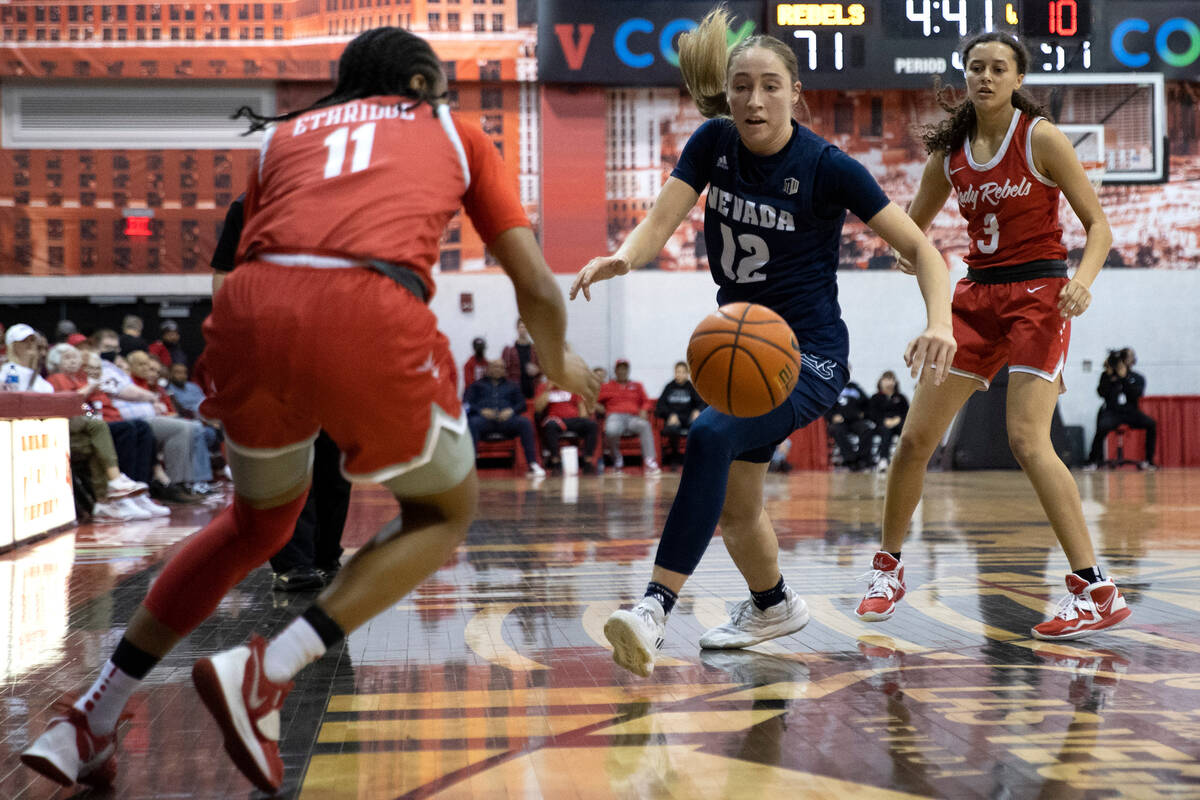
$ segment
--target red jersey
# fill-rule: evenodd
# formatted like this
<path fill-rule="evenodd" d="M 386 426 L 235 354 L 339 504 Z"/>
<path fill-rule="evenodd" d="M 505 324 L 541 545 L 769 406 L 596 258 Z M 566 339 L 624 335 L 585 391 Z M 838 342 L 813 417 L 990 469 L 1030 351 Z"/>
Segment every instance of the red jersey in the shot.
<path fill-rule="evenodd" d="M 993 158 L 985 164 L 976 163 L 967 140 L 944 160 L 944 173 L 956 191 L 960 213 L 968 223 L 970 250 L 966 258 L 967 267 L 978 269 L 1046 260 L 1062 260 L 1067 258 L 1058 214 L 1060 191 L 1056 184 L 1035 170 L 1032 153 L 1032 134 L 1041 117 L 1032 118 L 1016 110 L 1005 138 Z"/>
<path fill-rule="evenodd" d="M 315 255 L 360 261 L 377 259 L 407 266 L 418 273 L 433 296 L 432 270 L 445 226 L 461 205 L 487 245 L 509 228 L 530 225 L 514 186 L 506 174 L 498 151 L 480 128 L 453 117 L 444 104 L 435 113 L 425 104 L 414 106 L 398 97 L 372 97 L 314 110 L 269 128 L 245 198 L 245 226 L 241 235 L 237 259 L 239 264 L 266 253 Z"/>
<path fill-rule="evenodd" d="M 548 417 L 556 417 L 560 419 L 572 419 L 580 416 L 579 411 L 580 396 L 556 386 L 550 389 L 550 383 L 542 382 L 537 386 L 536 397 L 548 393 L 548 403 L 543 413 Z"/>
<path fill-rule="evenodd" d="M 597 400 L 603 405 L 607 414 L 620 413 L 636 415 L 647 407 L 648 399 L 641 382 L 631 381 L 622 384 L 615 381 L 609 381 L 602 385 Z"/>
<path fill-rule="evenodd" d="M 97 388 L 83 400 L 94 409 L 100 412 L 102 420 L 106 422 L 118 422 L 123 420 L 122 416 L 113 404 L 108 394 Z M 62 373 L 56 373 L 49 375 L 47 379 L 58 392 L 76 392 L 84 388 L 88 382 L 85 372 L 81 371 L 73 375 Z"/>

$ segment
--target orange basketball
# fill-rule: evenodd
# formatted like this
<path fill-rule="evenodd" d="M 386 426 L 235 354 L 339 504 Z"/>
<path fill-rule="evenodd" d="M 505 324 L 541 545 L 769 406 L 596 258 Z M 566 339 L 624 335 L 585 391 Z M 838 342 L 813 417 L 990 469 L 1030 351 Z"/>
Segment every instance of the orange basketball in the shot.
<path fill-rule="evenodd" d="M 783 403 L 793 389 L 799 376 L 801 354 L 796 338 L 790 327 L 780 315 L 762 305 L 739 302 L 724 305 L 701 321 L 692 334 L 687 351 L 687 358 L 693 383 L 702 398 L 722 413 L 740 417 L 753 417 L 765 414 Z"/>

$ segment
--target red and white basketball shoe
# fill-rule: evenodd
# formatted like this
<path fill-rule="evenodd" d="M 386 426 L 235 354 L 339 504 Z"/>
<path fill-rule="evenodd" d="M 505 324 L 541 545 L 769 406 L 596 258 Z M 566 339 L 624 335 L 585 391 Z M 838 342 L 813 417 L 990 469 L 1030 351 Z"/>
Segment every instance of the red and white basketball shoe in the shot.
<path fill-rule="evenodd" d="M 875 554 L 872 565 L 872 570 L 860 577 L 869 582 L 869 587 L 856 610 L 857 617 L 865 621 L 872 622 L 888 620 L 894 613 L 896 605 L 906 592 L 903 563 L 887 552 L 880 551 Z"/>
<path fill-rule="evenodd" d="M 247 644 L 196 661 L 192 673 L 193 682 L 202 700 L 219 725 L 225 737 L 225 749 L 243 774 L 262 791 L 272 793 L 277 792 L 283 780 L 283 765 L 279 755 L 278 742 L 280 735 L 280 708 L 293 683 L 278 684 L 269 680 L 263 670 L 263 659 L 267 642 L 260 636 L 254 635 Z"/>
<path fill-rule="evenodd" d="M 1132 613 L 1111 578 L 1089 584 L 1073 572 L 1066 575 L 1066 584 L 1069 592 L 1058 604 L 1052 617 L 1032 628 L 1032 635 L 1038 639 L 1051 641 L 1077 639 L 1098 631 L 1114 627 L 1127 618 Z"/>
<path fill-rule="evenodd" d="M 116 731 L 102 737 L 92 733 L 86 714 L 73 706 L 71 700 L 64 699 L 57 702 L 54 709 L 61 713 L 52 719 L 46 731 L 29 747 L 20 754 L 20 762 L 46 777 L 66 787 L 79 783 L 98 788 L 110 787 L 116 776 L 117 768 L 115 756 L 117 741 Z"/>

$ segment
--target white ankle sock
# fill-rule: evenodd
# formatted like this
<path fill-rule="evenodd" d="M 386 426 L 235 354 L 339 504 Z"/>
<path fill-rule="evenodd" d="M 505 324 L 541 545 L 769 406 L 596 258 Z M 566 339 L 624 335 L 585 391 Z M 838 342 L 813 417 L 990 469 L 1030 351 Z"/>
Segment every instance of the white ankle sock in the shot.
<path fill-rule="evenodd" d="M 276 683 L 285 683 L 306 666 L 319 658 L 326 652 L 326 648 L 317 632 L 307 620 L 302 617 L 296 619 L 282 632 L 270 641 L 265 651 L 263 669 L 268 679 Z"/>
<path fill-rule="evenodd" d="M 112 732 L 126 704 L 141 682 L 122 671 L 110 660 L 103 667 L 100 674 L 90 689 L 77 700 L 73 706 L 86 714 L 92 732 L 97 735 L 106 735 Z"/>

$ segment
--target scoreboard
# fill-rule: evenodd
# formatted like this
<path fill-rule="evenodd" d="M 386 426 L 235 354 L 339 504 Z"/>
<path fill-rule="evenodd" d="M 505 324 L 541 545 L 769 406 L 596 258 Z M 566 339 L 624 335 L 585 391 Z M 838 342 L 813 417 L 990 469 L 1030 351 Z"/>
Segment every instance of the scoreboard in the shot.
<path fill-rule="evenodd" d="M 809 88 L 927 88 L 935 75 L 955 84 L 962 82 L 962 64 L 956 48 L 969 36 L 987 31 L 1006 31 L 1019 36 L 1032 56 L 1029 73 L 1159 71 L 1170 77 L 1195 80 L 1200 76 L 1200 0 L 1131 0 L 1102 2 L 1098 0 L 866 0 L 859 2 L 819 3 L 768 2 L 766 31 L 792 45 L 799 62 L 802 83 Z"/>

